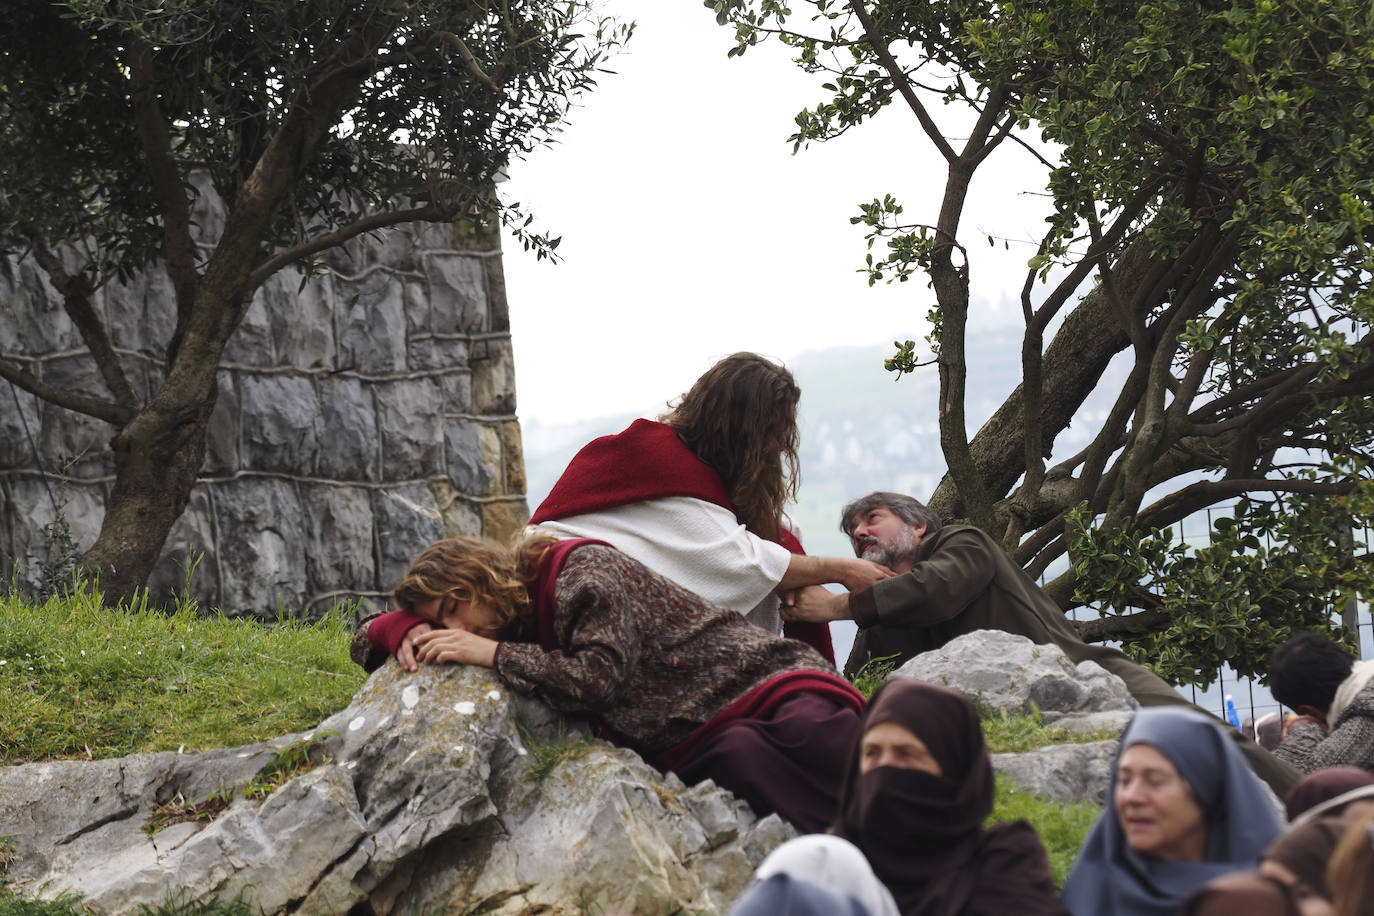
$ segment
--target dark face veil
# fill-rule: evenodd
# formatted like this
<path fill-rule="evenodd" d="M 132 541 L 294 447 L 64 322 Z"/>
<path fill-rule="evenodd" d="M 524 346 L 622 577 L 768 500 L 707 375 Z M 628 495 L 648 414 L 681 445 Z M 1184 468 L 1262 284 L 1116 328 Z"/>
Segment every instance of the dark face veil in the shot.
<path fill-rule="evenodd" d="M 976 710 L 960 693 L 934 685 L 900 677 L 887 682 L 875 695 L 864 717 L 863 732 L 885 722 L 902 726 L 922 740 L 941 767 L 942 775 L 884 766 L 860 774 L 860 752 L 857 746 L 851 758 L 835 831 L 862 849 L 877 875 L 891 891 L 903 913 L 958 913 L 970 897 L 975 872 L 968 867 L 978 852 L 985 824 L 995 801 L 995 779 Z"/>

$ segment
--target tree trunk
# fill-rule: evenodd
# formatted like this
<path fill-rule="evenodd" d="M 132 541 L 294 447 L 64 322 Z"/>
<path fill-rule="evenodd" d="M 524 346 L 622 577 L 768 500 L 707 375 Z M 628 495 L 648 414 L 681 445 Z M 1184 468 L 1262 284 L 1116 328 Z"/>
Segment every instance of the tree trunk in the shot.
<path fill-rule="evenodd" d="M 186 507 L 205 457 L 208 421 L 218 395 L 213 376 L 207 390 L 179 393 L 168 386 L 111 440 L 117 473 L 99 536 L 80 563 L 99 579 L 99 587 L 108 606 L 131 601 L 145 584 L 170 531 Z"/>

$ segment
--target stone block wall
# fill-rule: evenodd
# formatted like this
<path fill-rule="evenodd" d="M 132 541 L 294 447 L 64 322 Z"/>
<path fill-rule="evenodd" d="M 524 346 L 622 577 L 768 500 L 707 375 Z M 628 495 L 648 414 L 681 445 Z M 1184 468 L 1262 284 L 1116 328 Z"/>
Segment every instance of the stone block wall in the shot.
<path fill-rule="evenodd" d="M 300 269 L 283 270 L 259 289 L 221 364 L 219 398 L 211 423 L 206 461 L 187 510 L 172 531 L 149 585 L 155 602 L 189 590 L 204 606 L 233 614 L 320 613 L 341 598 L 381 599 L 417 551 L 437 537 L 462 534 L 508 540 L 528 518 L 508 314 L 498 232 L 467 233 L 445 225 L 404 227 L 326 253 L 323 272 L 305 279 Z M 113 478 L 109 425 L 46 403 L 0 379 L 0 573 L 23 586 L 36 585 L 53 521 L 65 518 L 79 549 L 95 541 Z M 55 292 L 30 258 L 0 260 L 0 356 L 51 384 L 109 396 Z M 162 378 L 162 351 L 173 329 L 174 304 L 166 274 L 155 271 L 101 290 L 96 302 L 139 397 L 150 397 Z M 213 231 L 219 213 L 202 203 L 199 224 Z"/>

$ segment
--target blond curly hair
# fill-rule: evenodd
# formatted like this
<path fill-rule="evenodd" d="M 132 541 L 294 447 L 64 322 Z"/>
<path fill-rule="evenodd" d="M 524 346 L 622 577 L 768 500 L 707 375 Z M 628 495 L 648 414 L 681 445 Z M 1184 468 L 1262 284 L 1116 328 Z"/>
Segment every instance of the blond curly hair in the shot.
<path fill-rule="evenodd" d="M 534 614 L 529 585 L 536 575 L 544 550 L 554 539 L 547 535 L 534 535 L 508 547 L 486 541 L 461 537 L 443 539 L 427 546 L 413 562 L 392 591 L 396 607 L 419 614 L 418 606 L 434 599 L 450 598 L 459 602 L 474 602 L 489 608 L 496 620 L 495 634 L 499 638 L 510 638 L 533 632 Z"/>

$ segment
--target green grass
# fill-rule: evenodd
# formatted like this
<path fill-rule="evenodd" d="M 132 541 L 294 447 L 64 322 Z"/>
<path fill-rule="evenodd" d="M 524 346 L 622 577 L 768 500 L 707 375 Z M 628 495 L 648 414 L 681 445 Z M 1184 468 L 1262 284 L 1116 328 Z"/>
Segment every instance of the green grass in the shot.
<path fill-rule="evenodd" d="M 74 897 L 64 897 L 54 901 L 44 901 L 26 898 L 15 897 L 8 895 L 0 887 L 0 916 L 87 916 L 88 912 L 81 904 L 79 899 Z"/>
<path fill-rule="evenodd" d="M 856 671 L 851 681 L 855 688 L 867 699 L 871 699 L 873 694 L 886 680 L 896 666 L 900 656 L 896 654 L 871 658 Z"/>
<path fill-rule="evenodd" d="M 143 605 L 115 610 L 105 610 L 89 591 L 35 605 L 10 593 L 0 598 L 0 765 L 55 759 L 112 758 L 145 751 L 231 747 L 310 728 L 346 705 L 367 677 L 347 656 L 352 617 L 341 611 L 315 623 L 289 622 L 268 627 L 257 621 L 199 615 L 185 608 L 167 614 Z"/>
<path fill-rule="evenodd" d="M 1050 802 L 1016 788 L 1004 776 L 999 775 L 997 781 L 997 797 L 990 822 L 1025 820 L 1035 827 L 1047 850 L 1056 886 L 1061 888 L 1078 853 L 1088 830 L 1099 815 L 1099 808 L 1092 803 L 1064 804 Z"/>
<path fill-rule="evenodd" d="M 560 724 L 553 735 L 547 740 L 536 737 L 523 721 L 517 720 L 517 727 L 522 743 L 531 759 L 527 775 L 536 782 L 541 782 L 562 762 L 579 758 L 590 752 L 594 747 L 585 736 L 579 733 L 568 733 L 565 727 Z"/>
<path fill-rule="evenodd" d="M 1116 732 L 1108 731 L 1076 733 L 1063 728 L 1044 724 L 1038 715 L 1012 716 L 1005 713 L 984 713 L 981 720 L 988 748 L 991 753 L 1013 752 L 1020 753 L 1051 745 L 1094 742 L 1118 737 Z"/>
<path fill-rule="evenodd" d="M 1061 888 L 1081 848 L 1087 832 L 1099 815 L 1100 808 L 1094 803 L 1064 804 L 1051 802 L 1019 789 L 1000 773 L 997 778 L 997 796 L 990 822 L 1026 820 L 1035 828 L 1046 848 L 1056 886 Z M 980 707 L 981 721 L 989 751 L 1021 753 L 1050 745 L 1087 742 L 1115 738 L 1114 732 L 1074 733 L 1063 728 L 1045 725 L 1038 713 L 1024 716 L 1012 716 L 1005 713 L 991 713 Z"/>
<path fill-rule="evenodd" d="M 10 592 L 0 599 L 0 765 L 59 759 L 108 758 L 149 751 L 233 747 L 308 729 L 347 705 L 367 677 L 347 656 L 352 630 L 352 612 L 345 608 L 316 622 L 290 622 L 268 626 L 259 621 L 198 614 L 188 605 L 166 613 L 141 604 L 115 610 L 102 609 L 98 596 L 86 592 L 34 604 Z M 4 868 L 14 849 L 0 838 L 0 916 L 78 916 L 87 912 L 76 897 L 45 901 L 12 896 L 5 891 Z M 258 911 L 244 898 L 185 903 L 169 900 L 155 908 L 141 908 L 140 916 L 250 916 Z M 289 748 L 263 778 L 263 789 L 309 766 L 314 746 Z M 192 816 L 184 812 L 168 812 L 168 822 Z"/>

